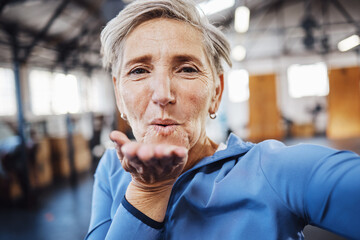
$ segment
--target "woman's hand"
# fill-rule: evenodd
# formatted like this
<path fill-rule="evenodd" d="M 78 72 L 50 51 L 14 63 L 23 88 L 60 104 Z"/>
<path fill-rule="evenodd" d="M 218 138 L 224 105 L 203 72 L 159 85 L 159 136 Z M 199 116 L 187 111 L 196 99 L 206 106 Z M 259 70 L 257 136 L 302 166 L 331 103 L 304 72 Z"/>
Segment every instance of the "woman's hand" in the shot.
<path fill-rule="evenodd" d="M 158 187 L 162 185 L 168 185 L 173 183 L 181 173 L 186 162 L 187 158 L 187 148 L 165 144 L 146 144 L 130 141 L 123 132 L 113 131 L 110 135 L 110 139 L 114 142 L 117 153 L 124 170 L 128 171 L 132 176 L 132 180 L 140 187 Z"/>
<path fill-rule="evenodd" d="M 114 142 L 117 153 L 123 168 L 131 174 L 132 180 L 129 185 L 126 192 L 126 199 L 136 208 L 149 217 L 159 222 L 163 221 L 165 216 L 166 210 L 172 187 L 178 177 L 181 173 L 187 161 L 187 148 L 165 144 L 147 144 L 130 141 L 123 132 L 113 131 L 110 135 L 110 139 Z"/>

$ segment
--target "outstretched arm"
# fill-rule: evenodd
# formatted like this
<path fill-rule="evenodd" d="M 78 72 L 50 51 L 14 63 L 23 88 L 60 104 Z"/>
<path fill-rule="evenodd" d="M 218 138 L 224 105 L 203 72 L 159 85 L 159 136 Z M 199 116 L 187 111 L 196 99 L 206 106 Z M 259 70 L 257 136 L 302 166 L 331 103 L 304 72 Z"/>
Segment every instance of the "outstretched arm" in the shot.
<path fill-rule="evenodd" d="M 115 142 L 119 159 L 124 169 L 131 174 L 132 180 L 129 185 L 126 192 L 126 198 L 129 203 L 145 215 L 158 222 L 162 222 L 164 219 L 172 187 L 183 168 L 186 162 L 187 156 L 187 148 L 164 144 L 157 145 L 151 144 L 143 144 L 135 142 L 131 142 L 122 132 L 115 131 L 111 133 L 110 138 Z"/>
<path fill-rule="evenodd" d="M 342 151 L 320 146 L 304 144 L 288 147 L 279 142 L 266 142 L 262 144 L 262 152 L 261 167 L 266 178 L 271 186 L 282 200 L 293 213 L 305 220 L 306 223 L 320 227 L 350 238 L 357 239 L 360 235 L 360 156 L 355 153 L 348 151 Z"/>
<path fill-rule="evenodd" d="M 115 213 L 111 218 L 111 211 L 113 203 L 113 198 L 110 188 L 110 182 L 111 177 L 108 172 L 109 170 L 100 160 L 100 163 L 95 178 L 92 213 L 92 221 L 87 239 L 156 239 L 160 236 L 172 187 L 178 177 L 181 173 L 187 160 L 187 148 L 164 144 L 157 145 L 151 144 L 143 144 L 130 141 L 122 132 L 114 131 L 110 136 L 116 147 L 118 159 L 112 159 L 120 162 L 124 170 L 130 173 L 131 177 L 131 181 L 127 187 L 125 195 Z"/>

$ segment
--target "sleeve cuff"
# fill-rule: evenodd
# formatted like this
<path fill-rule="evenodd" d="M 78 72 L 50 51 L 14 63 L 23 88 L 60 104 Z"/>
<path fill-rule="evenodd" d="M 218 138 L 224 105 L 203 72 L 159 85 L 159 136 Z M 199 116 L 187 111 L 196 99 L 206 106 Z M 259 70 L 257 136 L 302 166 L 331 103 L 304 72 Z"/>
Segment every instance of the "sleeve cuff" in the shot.
<path fill-rule="evenodd" d="M 145 224 L 155 229 L 159 229 L 163 228 L 164 224 L 164 222 L 158 222 L 145 215 L 145 214 L 141 212 L 128 202 L 125 196 L 124 196 L 121 203 L 122 203 L 123 207 L 128 211 L 135 217 L 141 221 Z"/>

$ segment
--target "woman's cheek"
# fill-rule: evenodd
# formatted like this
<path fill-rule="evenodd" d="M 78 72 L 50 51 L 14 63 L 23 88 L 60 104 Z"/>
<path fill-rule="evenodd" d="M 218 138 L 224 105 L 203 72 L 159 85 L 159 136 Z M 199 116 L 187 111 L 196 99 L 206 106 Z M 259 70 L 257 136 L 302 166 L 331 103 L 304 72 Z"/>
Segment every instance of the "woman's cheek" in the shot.
<path fill-rule="evenodd" d="M 188 91 L 189 95 L 188 97 L 189 101 L 188 102 L 193 106 L 190 106 L 197 115 L 201 115 L 202 112 L 207 112 L 209 107 L 209 103 L 211 98 L 211 94 L 207 86 L 200 86 L 202 87 L 193 88 L 193 90 L 192 91 Z"/>
<path fill-rule="evenodd" d="M 139 118 L 143 115 L 142 106 L 146 103 L 144 103 L 146 91 L 141 85 L 137 84 L 128 84 L 125 86 L 123 86 L 122 91 L 123 100 L 129 116 L 127 117 L 132 117 Z"/>

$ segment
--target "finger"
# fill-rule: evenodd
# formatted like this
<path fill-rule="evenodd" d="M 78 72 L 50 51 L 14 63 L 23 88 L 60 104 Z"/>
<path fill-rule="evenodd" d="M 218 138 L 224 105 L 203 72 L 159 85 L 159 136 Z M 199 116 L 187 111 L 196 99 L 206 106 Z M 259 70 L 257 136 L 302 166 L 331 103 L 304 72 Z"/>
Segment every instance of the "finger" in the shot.
<path fill-rule="evenodd" d="M 154 145 L 146 144 L 142 144 L 137 150 L 137 154 L 138 158 L 142 161 L 148 161 L 152 158 L 153 158 L 155 154 Z"/>
<path fill-rule="evenodd" d="M 155 157 L 159 158 L 175 156 L 182 158 L 186 157 L 187 155 L 187 150 L 186 148 L 177 146 L 164 144 L 160 144 L 155 147 Z"/>
<path fill-rule="evenodd" d="M 109 136 L 112 141 L 120 146 L 124 145 L 126 143 L 131 142 L 127 136 L 123 133 L 119 131 L 112 131 Z"/>
<path fill-rule="evenodd" d="M 187 156 L 188 150 L 186 148 L 182 147 L 176 147 L 173 151 L 177 157 L 183 158 Z"/>
<path fill-rule="evenodd" d="M 117 155 L 120 161 L 122 162 L 124 156 L 123 155 L 121 151 L 121 146 L 125 143 L 129 141 L 130 141 L 125 134 L 119 131 L 112 131 L 109 136 L 112 141 L 113 141 L 115 149 L 116 149 Z"/>
<path fill-rule="evenodd" d="M 156 158 L 160 158 L 169 157 L 170 156 L 172 151 L 174 147 L 175 146 L 165 144 L 161 144 L 156 146 L 155 147 L 155 156 Z"/>
<path fill-rule="evenodd" d="M 130 142 L 132 141 L 125 143 L 122 145 L 120 151 L 121 149 L 122 154 L 130 159 L 135 157 L 140 146 L 140 144 L 136 142 Z"/>

